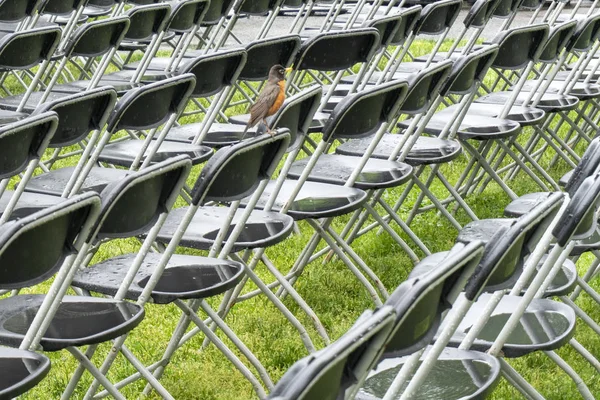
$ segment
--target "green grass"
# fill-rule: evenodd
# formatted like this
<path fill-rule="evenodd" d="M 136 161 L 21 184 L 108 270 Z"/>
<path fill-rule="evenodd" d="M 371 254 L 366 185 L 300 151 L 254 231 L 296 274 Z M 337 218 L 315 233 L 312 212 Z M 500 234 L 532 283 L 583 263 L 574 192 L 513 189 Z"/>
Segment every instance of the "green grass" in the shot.
<path fill-rule="evenodd" d="M 176 353 L 161 382 L 178 399 L 226 400 L 255 398 L 251 386 L 213 345 L 201 351 L 202 335 L 198 335 Z M 308 354 L 295 330 L 281 314 L 263 295 L 235 305 L 226 321 L 264 365 L 275 383 L 294 362 Z M 365 290 L 339 259 L 328 263 L 316 262 L 310 264 L 295 288 L 318 315 L 333 340 L 340 337 L 363 311 L 374 306 Z M 353 243 L 353 247 L 391 291 L 406 278 L 413 264 L 403 251 L 388 235 L 371 232 Z M 146 305 L 146 319 L 127 339 L 127 346 L 147 365 L 159 359 L 181 314 L 175 306 Z M 548 399 L 571 399 L 579 397 L 576 387 L 569 378 L 542 354 L 537 353 L 509 362 Z M 53 364 L 50 375 L 23 398 L 30 399 L 58 399 L 77 364 L 67 352 L 49 353 Z M 444 218 L 430 212 L 418 216 L 412 224 L 415 232 L 433 252 L 450 249 L 458 233 Z M 283 273 L 287 272 L 313 232 L 306 224 L 300 223 L 301 235 L 295 235 L 265 252 Z M 504 208 L 511 200 L 494 184 L 490 184 L 484 192 L 469 197 L 468 202 L 480 218 L 501 217 Z M 596 371 L 567 346 L 557 352 L 578 371 L 596 397 L 600 398 L 600 378 Z M 134 239 L 113 241 L 103 245 L 95 256 L 93 262 L 138 250 L 139 242 Z M 596 356 L 600 355 L 600 338 L 583 324 L 579 324 L 575 337 Z M 316 346 L 320 348 L 324 346 L 309 320 L 290 299 L 286 298 L 285 303 L 306 327 Z M 114 382 L 122 379 L 135 371 L 120 355 L 107 377 Z M 509 184 L 518 195 L 540 190 L 527 176 L 521 174 Z M 442 167 L 442 171 L 453 183 L 466 165 L 464 156 Z M 493 394 L 492 399 L 514 399 L 520 396 L 515 390 L 502 381 Z M 588 314 L 600 321 L 600 310 L 597 304 L 584 295 L 577 302 Z M 144 384 L 138 382 L 122 390 L 126 398 L 138 398 Z M 398 213 L 405 218 L 418 194 L 414 189 Z M 81 399 L 92 379 L 86 373 L 74 397 Z M 433 45 L 428 42 L 419 42 L 413 46 L 415 55 L 426 54 Z M 569 169 L 560 163 L 549 172 L 556 179 Z M 594 258 L 584 255 L 577 264 L 581 274 Z M 103 344 L 92 361 L 99 363 L 111 347 Z M 403 187 L 386 192 L 386 198 L 391 204 L 402 192 Z M 269 282 L 273 280 L 262 264 L 256 269 L 261 278 Z M 49 285 L 45 284 L 25 290 L 29 292 L 43 293 Z M 442 198 L 445 192 L 438 183 L 432 189 Z M 348 218 L 338 218 L 334 225 L 339 230 Z M 208 300 L 213 307 L 218 307 L 221 296 Z M 200 169 L 196 167 L 188 183 L 193 183 Z M 463 224 L 469 220 L 458 211 L 457 217 Z M 241 113 L 245 107 L 241 106 L 228 113 Z M 65 160 L 55 166 L 69 165 L 74 160 Z M 531 132 L 525 129 L 522 140 L 526 141 Z M 181 249 L 181 253 L 198 254 L 204 253 Z M 184 122 L 193 122 L 197 117 L 185 117 Z M 541 165 L 547 165 L 551 157 L 544 157 Z M 256 288 L 248 283 L 245 293 Z M 592 284 L 598 290 L 600 283 L 596 279 Z M 584 149 L 580 146 L 577 150 L 580 155 Z M 148 398 L 159 398 L 155 393 Z"/>

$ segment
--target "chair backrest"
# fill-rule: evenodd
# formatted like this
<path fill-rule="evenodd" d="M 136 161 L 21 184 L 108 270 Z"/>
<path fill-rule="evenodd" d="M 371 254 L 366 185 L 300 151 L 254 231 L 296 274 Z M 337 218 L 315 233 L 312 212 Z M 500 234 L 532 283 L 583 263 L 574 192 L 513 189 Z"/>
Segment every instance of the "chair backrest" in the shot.
<path fill-rule="evenodd" d="M 464 21 L 463 21 L 465 28 L 483 28 L 492 17 L 503 0 L 478 0 L 475 1 L 465 17 Z"/>
<path fill-rule="evenodd" d="M 434 64 L 412 75 L 409 81 L 409 90 L 401 108 L 402 113 L 409 114 L 419 114 L 428 110 L 431 103 L 436 97 L 452 70 L 453 61 L 449 60 L 445 60 Z"/>
<path fill-rule="evenodd" d="M 500 0 L 499 5 L 495 9 L 492 17 L 502 19 L 507 19 L 511 17 L 518 9 L 523 0 Z"/>
<path fill-rule="evenodd" d="M 117 182 L 110 184 L 101 192 L 102 204 L 102 209 L 95 225 L 95 229 L 90 233 L 90 237 L 96 236 L 96 239 L 113 238 L 125 238 L 139 235 L 146 232 L 154 225 L 161 214 L 169 211 L 173 206 L 180 192 L 191 169 L 191 159 L 185 155 L 180 155 L 152 165 L 139 171 L 134 172 Z"/>
<path fill-rule="evenodd" d="M 55 133 L 50 142 L 49 147 L 59 147 L 68 146 L 79 142 L 83 139 L 92 131 L 101 129 L 105 126 L 110 115 L 117 101 L 117 92 L 111 87 L 103 87 L 71 95 L 40 105 L 33 114 L 44 113 L 50 111 L 56 112 L 59 117 L 58 126 Z"/>
<path fill-rule="evenodd" d="M 454 59 L 452 70 L 449 76 L 440 92 L 444 96 L 450 93 L 460 95 L 471 93 L 477 87 L 478 83 L 482 82 L 488 70 L 492 64 L 498 52 L 498 45 L 489 45 L 481 48 L 466 55 Z"/>
<path fill-rule="evenodd" d="M 81 7 L 86 5 L 88 0 L 42 0 L 42 3 L 40 7 L 40 13 L 48 15 L 62 15 L 69 14 Z"/>
<path fill-rule="evenodd" d="M 204 166 L 194 186 L 192 193 L 192 204 L 201 205 L 208 201 L 215 201 L 224 202 L 240 200 L 254 191 L 262 180 L 270 178 L 289 145 L 290 137 L 286 129 L 281 129 L 272 135 L 266 134 L 242 141 L 236 144 L 219 149 Z"/>
<path fill-rule="evenodd" d="M 378 85 L 346 97 L 334 108 L 324 126 L 323 131 L 323 140 L 328 141 L 337 138 L 357 138 L 369 136 L 377 131 L 382 124 L 389 122 L 397 115 L 402 104 L 406 97 L 409 86 L 407 82 L 398 80 Z"/>
<path fill-rule="evenodd" d="M 507 219 L 505 223 L 486 244 L 486 249 L 480 264 L 480 268 L 485 271 L 490 271 L 487 275 L 485 282 L 472 281 L 467 284 L 467 289 L 474 293 L 484 290 L 490 292 L 511 287 L 519 277 L 524 263 L 525 257 L 531 253 L 550 224 L 555 217 L 564 199 L 564 195 L 560 193 L 549 193 L 548 195 L 540 199 L 537 205 L 528 212 L 517 219 Z M 471 227 L 467 225 L 462 231 L 468 231 Z M 460 233 L 457 241 L 461 241 Z"/>
<path fill-rule="evenodd" d="M 421 15 L 422 7 L 419 5 L 409 7 L 399 10 L 397 14 L 401 16 L 401 21 L 399 26 L 395 34 L 390 43 L 390 45 L 396 46 L 403 45 L 410 33 L 414 32 L 415 27 L 419 20 Z"/>
<path fill-rule="evenodd" d="M 510 70 L 517 70 L 523 68 L 530 62 L 534 62 L 538 60 L 549 33 L 549 26 L 546 24 L 536 24 L 511 29 L 501 32 L 496 36 L 492 42 L 498 44 L 500 48 L 494 62 L 493 67 Z"/>
<path fill-rule="evenodd" d="M 57 27 L 46 27 L 12 33 L 0 39 L 0 70 L 29 69 L 52 57 L 59 43 L 61 36 L 61 30 Z"/>
<path fill-rule="evenodd" d="M 85 193 L 68 199 L 56 205 L 41 210 L 23 218 L 5 223 L 0 228 L 0 289 L 17 289 L 35 285 L 51 277 L 60 267 L 67 256 L 73 254 L 78 250 L 75 246 L 78 235 L 87 235 L 100 207 L 100 199 L 97 194 Z"/>
<path fill-rule="evenodd" d="M 173 3 L 173 8 L 165 29 L 181 34 L 191 31 L 193 27 L 199 25 L 207 12 L 210 4 L 210 0 L 186 0 L 178 3 Z"/>
<path fill-rule="evenodd" d="M 96 57 L 105 54 L 110 50 L 117 47 L 124 38 L 131 22 L 127 16 L 121 16 L 90 22 L 82 25 L 70 36 L 64 51 L 66 57 Z"/>
<path fill-rule="evenodd" d="M 551 27 L 548 38 L 541 53 L 539 58 L 540 62 L 549 63 L 555 62 L 570 41 L 572 41 L 572 37 L 576 30 L 577 23 L 575 20 L 571 20 L 564 23 L 558 24 Z"/>
<path fill-rule="evenodd" d="M 219 92 L 225 87 L 233 85 L 237 80 L 244 66 L 247 59 L 247 53 L 243 48 L 233 49 L 220 51 L 196 57 L 188 61 L 177 69 L 177 74 L 194 74 L 196 81 L 192 97 L 206 97 L 211 96 Z"/>
<path fill-rule="evenodd" d="M 284 0 L 244 0 L 239 11 L 246 14 L 253 15 L 264 15 L 273 10 L 281 4 Z"/>
<path fill-rule="evenodd" d="M 269 396 L 270 400 L 311 400 L 315 399 L 326 400 L 333 400 L 344 399 L 346 392 L 359 382 L 362 381 L 361 377 L 369 371 L 363 365 L 370 365 L 383 344 L 393 324 L 394 314 L 392 307 L 385 306 L 374 312 L 367 311 L 358 320 L 352 328 L 339 339 L 320 351 L 302 359 L 292 366 L 277 384 Z"/>
<path fill-rule="evenodd" d="M 279 64 L 285 67 L 290 66 L 294 58 L 300 47 L 301 41 L 299 36 L 293 34 L 258 40 L 250 43 L 246 46 L 247 58 L 246 62 L 239 76 L 239 79 L 251 81 L 262 81 L 267 79 L 269 74 L 270 68 L 274 65 Z"/>
<path fill-rule="evenodd" d="M 573 195 L 565 211 L 561 216 L 552 233 L 559 245 L 564 246 L 571 240 L 584 239 L 590 236 L 597 228 L 598 222 L 596 216 L 597 211 L 600 204 L 600 173 L 596 173 L 584 180 Z"/>
<path fill-rule="evenodd" d="M 236 0 L 211 0 L 207 11 L 201 23 L 204 26 L 217 24 L 220 20 L 228 14 L 235 1 Z"/>
<path fill-rule="evenodd" d="M 42 0 L 2 0 L 0 3 L 0 22 L 15 22 L 20 21 L 33 14 L 35 10 L 37 10 L 41 4 Z"/>
<path fill-rule="evenodd" d="M 4 179 L 9 178 L 25 170 L 30 161 L 41 158 L 50 141 L 56 130 L 58 123 L 58 117 L 56 113 L 50 112 L 46 112 L 41 114 L 35 115 L 13 123 L 0 127 L 0 179 Z"/>
<path fill-rule="evenodd" d="M 171 10 L 170 6 L 166 3 L 162 3 L 160 4 L 153 4 L 138 6 L 127 11 L 126 14 L 130 20 L 130 25 L 125 38 L 132 41 L 148 39 L 153 35 L 162 32 L 164 29 L 168 20 Z"/>
<path fill-rule="evenodd" d="M 600 13 L 596 13 L 582 20 L 578 21 L 577 27 L 571 41 L 567 46 L 567 51 L 577 51 L 584 52 L 589 50 L 600 35 Z"/>
<path fill-rule="evenodd" d="M 564 189 L 570 194 L 571 198 L 585 179 L 595 173 L 600 166 L 600 137 L 595 137 L 590 143 L 582 156 L 580 161 L 572 173 Z"/>
<path fill-rule="evenodd" d="M 338 71 L 350 68 L 356 64 L 369 61 L 379 45 L 379 35 L 377 30 L 373 28 L 361 28 L 338 32 L 337 31 L 321 33 L 311 38 L 303 43 L 295 58 L 294 65 L 295 70 Z"/>
<path fill-rule="evenodd" d="M 110 117 L 107 124 L 107 130 L 114 133 L 122 129 L 144 130 L 158 127 L 164 123 L 174 114 L 179 114 L 185 106 L 194 88 L 195 78 L 193 74 L 185 74 L 163 80 L 130 90 L 120 99 Z"/>
<path fill-rule="evenodd" d="M 403 17 L 401 13 L 365 20 L 362 25 L 363 28 L 374 28 L 378 30 L 380 38 L 379 50 L 387 48 L 396 38 L 398 29 L 402 26 L 402 19 Z"/>
<path fill-rule="evenodd" d="M 290 143 L 288 151 L 296 150 L 304 141 L 309 132 L 310 126 L 313 120 L 313 117 L 319 106 L 322 95 L 322 86 L 315 85 L 286 99 L 282 106 L 272 118 L 271 123 L 271 128 L 285 128 L 289 131 L 290 137 Z"/>
<path fill-rule="evenodd" d="M 465 245 L 456 245 L 447 253 L 442 253 L 429 262 L 425 261 L 411 272 L 407 280 L 397 287 L 387 300 L 384 306 L 390 306 L 394 308 L 396 316 L 394 327 L 389 337 L 382 355 L 383 358 L 396 357 L 410 354 L 428 345 L 437 331 L 442 318 L 442 314 L 450 308 L 466 284 L 468 279 L 473 275 L 484 252 L 484 244 L 478 240 Z"/>
<path fill-rule="evenodd" d="M 415 27 L 415 34 L 434 35 L 438 35 L 442 33 L 448 28 L 452 26 L 457 18 L 462 6 L 462 0 L 440 0 L 427 5 L 422 9 L 420 18 Z"/>

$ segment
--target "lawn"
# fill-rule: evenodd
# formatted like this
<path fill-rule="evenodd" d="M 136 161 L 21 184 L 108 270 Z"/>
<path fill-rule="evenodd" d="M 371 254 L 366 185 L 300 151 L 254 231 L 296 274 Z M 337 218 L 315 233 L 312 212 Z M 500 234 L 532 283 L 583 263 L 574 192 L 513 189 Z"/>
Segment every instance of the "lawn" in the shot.
<path fill-rule="evenodd" d="M 252 399 L 256 397 L 250 385 L 213 345 L 201 350 L 203 335 L 198 335 L 176 353 L 161 382 L 178 399 L 224 400 L 229 399 Z M 275 383 L 294 362 L 308 354 L 296 330 L 263 295 L 235 305 L 226 321 L 265 366 Z M 317 314 L 332 339 L 340 337 L 364 310 L 373 307 L 370 297 L 342 262 L 335 260 L 325 263 L 320 260 L 310 264 L 295 288 Z M 377 274 L 390 292 L 405 279 L 414 264 L 389 236 L 372 231 L 353 243 L 353 248 Z M 179 309 L 174 306 L 147 305 L 146 318 L 127 340 L 127 346 L 147 365 L 159 359 L 180 316 Z M 579 397 L 574 383 L 542 353 L 508 361 L 548 399 L 570 399 Z M 442 217 L 433 211 L 417 216 L 411 227 L 432 252 L 449 250 L 458 232 Z M 77 364 L 68 352 L 48 353 L 52 361 L 52 370 L 43 382 L 22 398 L 28 399 L 54 399 L 59 398 Z M 266 254 L 283 273 L 287 272 L 313 232 L 307 224 L 299 223 L 300 233 L 267 250 Z M 483 193 L 473 195 L 466 200 L 479 218 L 501 217 L 509 199 L 496 184 L 490 184 Z M 581 376 L 596 397 L 600 399 L 600 378 L 598 372 L 567 346 L 557 351 Z M 141 246 L 136 239 L 112 241 L 102 245 L 93 262 L 135 251 Z M 595 355 L 600 355 L 600 338 L 583 324 L 579 324 L 575 338 Z M 284 302 L 307 328 L 315 345 L 320 348 L 324 346 L 308 317 L 287 297 Z M 115 383 L 135 371 L 120 355 L 107 376 Z M 509 184 L 518 195 L 540 190 L 528 176 L 521 174 Z M 465 156 L 442 167 L 443 174 L 454 183 L 466 165 Z M 521 396 L 503 380 L 493 394 L 492 399 L 513 399 Z M 577 302 L 589 315 L 600 321 L 600 308 L 588 296 L 581 296 Z M 145 384 L 138 382 L 122 390 L 126 398 L 137 398 Z M 415 189 L 399 211 L 400 216 L 406 217 L 418 193 Z M 418 42 L 411 49 L 415 55 L 425 54 L 432 47 L 430 42 Z M 86 373 L 74 396 L 81 399 L 92 379 Z M 566 165 L 559 163 L 548 171 L 555 180 L 567 171 Z M 101 346 L 93 360 L 99 363 L 111 347 L 106 344 Z M 592 261 L 594 256 L 584 256 L 577 262 L 581 273 Z M 261 263 L 256 270 L 267 283 L 274 280 Z M 402 187 L 385 193 L 390 203 L 402 193 Z M 27 288 L 27 292 L 43 293 L 49 285 Z M 339 232 L 347 218 L 339 218 L 334 225 Z M 221 296 L 208 300 L 215 309 L 221 300 Z M 201 167 L 195 167 L 188 183 L 193 182 Z M 64 160 L 55 167 L 73 164 L 74 160 Z M 229 115 L 244 111 L 240 108 L 227 110 Z M 522 141 L 526 141 L 532 131 L 524 130 Z M 469 221 L 459 213 L 457 217 L 462 224 Z M 199 254 L 204 253 L 181 249 L 180 253 Z M 254 285 L 248 283 L 244 292 L 255 290 Z M 541 161 L 542 165 L 549 165 L 549 156 Z M 598 289 L 600 284 L 597 278 L 591 285 Z M 586 149 L 581 146 L 575 150 L 580 154 Z M 434 185 L 434 191 L 443 193 L 440 187 Z M 161 398 L 154 393 L 148 398 Z M 194 119 L 186 117 L 185 123 Z"/>

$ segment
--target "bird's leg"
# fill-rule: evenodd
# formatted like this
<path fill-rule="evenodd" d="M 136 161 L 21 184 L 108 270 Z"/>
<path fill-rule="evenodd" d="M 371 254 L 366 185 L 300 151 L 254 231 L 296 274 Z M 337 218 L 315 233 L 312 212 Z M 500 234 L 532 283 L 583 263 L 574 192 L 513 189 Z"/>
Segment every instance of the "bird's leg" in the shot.
<path fill-rule="evenodd" d="M 266 128 L 267 132 L 268 133 L 272 136 L 274 135 L 274 131 L 272 130 L 271 130 L 266 121 L 266 119 L 263 119 L 262 121 L 264 124 Z"/>

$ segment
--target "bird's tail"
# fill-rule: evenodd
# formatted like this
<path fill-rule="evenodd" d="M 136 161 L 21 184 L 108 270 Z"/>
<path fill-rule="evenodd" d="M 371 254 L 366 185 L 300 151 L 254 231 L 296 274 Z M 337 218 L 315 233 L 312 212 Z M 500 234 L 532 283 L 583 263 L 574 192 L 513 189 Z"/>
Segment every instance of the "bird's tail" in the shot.
<path fill-rule="evenodd" d="M 245 137 L 250 127 L 250 124 L 248 123 L 245 128 L 243 132 L 243 134 L 240 140 L 244 140 Z"/>

